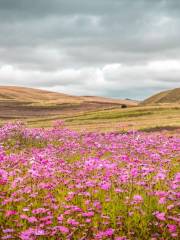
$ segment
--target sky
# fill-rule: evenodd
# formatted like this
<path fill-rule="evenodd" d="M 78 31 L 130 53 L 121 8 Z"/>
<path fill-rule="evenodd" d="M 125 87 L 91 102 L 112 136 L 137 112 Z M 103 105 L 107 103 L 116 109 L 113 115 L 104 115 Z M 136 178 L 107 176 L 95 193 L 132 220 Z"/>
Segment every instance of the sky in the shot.
<path fill-rule="evenodd" d="M 121 98 L 143 99 L 153 94 L 163 90 L 180 87 L 180 0 L 174 0 L 0 0 L 0 85 L 13 85 L 38 88 L 61 92 L 73 95 L 94 95 Z"/>

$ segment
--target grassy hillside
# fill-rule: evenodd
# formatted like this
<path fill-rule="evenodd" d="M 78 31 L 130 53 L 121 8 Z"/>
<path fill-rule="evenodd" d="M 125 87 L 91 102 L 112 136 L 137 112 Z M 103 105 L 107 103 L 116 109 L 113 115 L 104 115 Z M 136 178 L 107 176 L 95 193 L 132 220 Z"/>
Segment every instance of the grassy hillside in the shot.
<path fill-rule="evenodd" d="M 150 97 L 145 100 L 140 104 L 144 105 L 153 105 L 158 104 L 175 103 L 180 103 L 180 88 L 175 88 L 177 89 L 174 89 L 166 91 L 161 92 Z"/>
<path fill-rule="evenodd" d="M 37 89 L 20 87 L 12 86 L 8 87 L 10 86 L 4 87 L 0 86 L 0 100 L 1 102 L 8 101 L 18 102 L 26 104 L 28 103 L 33 105 L 34 104 L 38 105 L 40 104 L 44 104 L 44 105 L 48 104 L 52 104 L 71 103 L 80 102 L 80 99 L 77 97 L 72 96 L 64 94 L 46 91 Z"/>
<path fill-rule="evenodd" d="M 105 103 L 110 104 L 108 103 L 123 105 L 121 104 L 125 104 L 128 106 L 135 106 L 139 103 L 136 101 L 131 100 L 115 99 L 92 96 L 81 96 L 83 97 L 69 95 L 60 93 L 47 91 L 43 90 L 30 88 L 11 86 L 0 86 L 0 102 L 18 102 L 31 105 L 51 105 L 68 104 L 77 103 L 75 104 L 86 103 L 96 103 Z"/>
<path fill-rule="evenodd" d="M 89 111 L 85 110 L 81 111 L 73 111 L 73 110 L 65 112 L 65 111 L 61 114 L 54 114 L 43 116 L 32 116 L 24 120 L 28 125 L 32 127 L 50 127 L 54 121 L 60 119 L 64 121 L 66 126 L 79 131 L 83 130 L 94 131 L 100 131 L 104 132 L 109 131 L 118 131 L 136 130 L 151 131 L 168 130 L 176 132 L 180 132 L 180 105 L 175 105 L 169 104 L 171 105 L 153 107 L 155 106 L 141 106 L 130 108 L 121 109 L 116 107 L 112 109 L 98 109 Z"/>
<path fill-rule="evenodd" d="M 137 105 L 137 103 L 130 100 L 118 100 L 100 97 L 90 96 L 77 97 L 73 96 L 34 89 L 12 87 L 0 88 L 0 125 L 9 120 L 13 121 L 20 120 L 26 121 L 29 126 L 36 127 L 48 127 L 52 126 L 52 122 L 60 119 L 64 121 L 66 126 L 76 130 L 101 131 L 123 131 L 136 129 L 139 130 L 150 131 L 166 129 L 169 130 L 175 130 L 180 129 L 180 104 L 170 103 L 172 104 L 154 104 L 157 106 L 141 105 L 132 107 L 133 105 Z M 128 108 L 121 108 L 121 104 L 127 104 L 126 101 L 130 104 Z"/>

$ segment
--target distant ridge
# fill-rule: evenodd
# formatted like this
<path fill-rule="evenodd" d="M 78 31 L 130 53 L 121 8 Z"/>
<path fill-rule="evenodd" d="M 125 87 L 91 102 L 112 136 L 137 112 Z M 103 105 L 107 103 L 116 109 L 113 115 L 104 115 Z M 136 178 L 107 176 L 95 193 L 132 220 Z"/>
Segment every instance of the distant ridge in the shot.
<path fill-rule="evenodd" d="M 141 105 L 152 105 L 161 104 L 176 103 L 180 103 L 180 88 L 175 88 L 175 89 L 164 91 L 156 94 L 148 98 L 142 102 L 141 101 Z"/>
<path fill-rule="evenodd" d="M 0 102 L 18 102 L 31 103 L 37 105 L 48 105 L 55 104 L 53 105 L 60 104 L 72 104 L 78 103 L 76 104 L 87 103 L 93 103 L 98 102 L 96 103 L 118 104 L 120 105 L 125 104 L 128 106 L 135 106 L 139 103 L 137 101 L 121 99 L 115 99 L 103 97 L 89 96 L 74 96 L 56 92 L 54 92 L 43 90 L 31 88 L 12 86 L 0 86 Z"/>

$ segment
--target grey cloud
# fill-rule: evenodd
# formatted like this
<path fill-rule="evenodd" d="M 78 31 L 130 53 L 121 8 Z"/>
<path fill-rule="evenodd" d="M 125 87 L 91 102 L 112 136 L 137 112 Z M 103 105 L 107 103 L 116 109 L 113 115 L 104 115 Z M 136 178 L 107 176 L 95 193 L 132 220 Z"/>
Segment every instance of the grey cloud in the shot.
<path fill-rule="evenodd" d="M 179 85 L 180 73 L 179 75 L 180 66 L 177 67 L 175 72 L 171 68 L 163 74 L 164 69 L 157 71 L 152 69 L 148 70 L 146 66 L 150 63 L 158 61 L 175 60 L 180 62 L 180 0 L 128 0 L 72 0 L 74 1 L 66 0 L 0 0 L 0 67 L 7 66 L 9 70 L 5 74 L 0 68 L 0 84 L 4 84 L 4 78 L 6 83 L 41 87 L 67 91 L 71 93 L 92 93 L 102 95 L 102 94 L 115 96 L 123 94 L 125 90 L 129 95 L 134 97 L 133 90 L 137 84 L 136 94 L 139 96 L 147 96 L 151 89 L 162 89 L 172 87 Z M 112 64 L 122 64 L 122 69 L 114 70 L 107 74 L 103 73 L 103 69 Z M 119 83 L 117 90 L 116 83 Z"/>

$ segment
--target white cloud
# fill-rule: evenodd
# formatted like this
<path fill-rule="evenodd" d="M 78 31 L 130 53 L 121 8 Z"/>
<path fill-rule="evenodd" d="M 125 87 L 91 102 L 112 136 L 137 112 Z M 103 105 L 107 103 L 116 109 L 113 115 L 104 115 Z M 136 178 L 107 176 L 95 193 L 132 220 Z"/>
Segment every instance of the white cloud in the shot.
<path fill-rule="evenodd" d="M 65 0 L 34 0 L 28 1 L 10 0 L 0 1 L 0 85 L 18 85 L 43 88 L 65 92 L 71 94 L 88 95 L 101 95 L 121 97 L 140 98 L 146 97 L 154 91 L 158 91 L 179 86 L 180 82 L 180 4 L 179 0 L 168 1 L 160 0 L 125 0 L 101 0 L 95 1 L 75 0 L 71 1 Z"/>
<path fill-rule="evenodd" d="M 166 61 L 154 61 L 139 65 L 134 66 L 119 64 L 109 64 L 105 65 L 101 68 L 92 67 L 88 67 L 76 69 L 70 68 L 54 71 L 47 71 L 27 70 L 19 69 L 10 65 L 1 66 L 0 71 L 0 83 L 3 85 L 15 85 L 17 83 L 23 86 L 28 86 L 30 82 L 32 86 L 58 91 L 63 91 L 70 94 L 81 95 L 102 95 L 108 92 L 119 91 L 121 93 L 122 90 L 135 89 L 158 88 L 168 88 L 177 87 L 178 83 L 180 86 L 180 61 L 174 60 L 170 60 Z M 118 97 L 122 97 L 120 93 Z"/>

